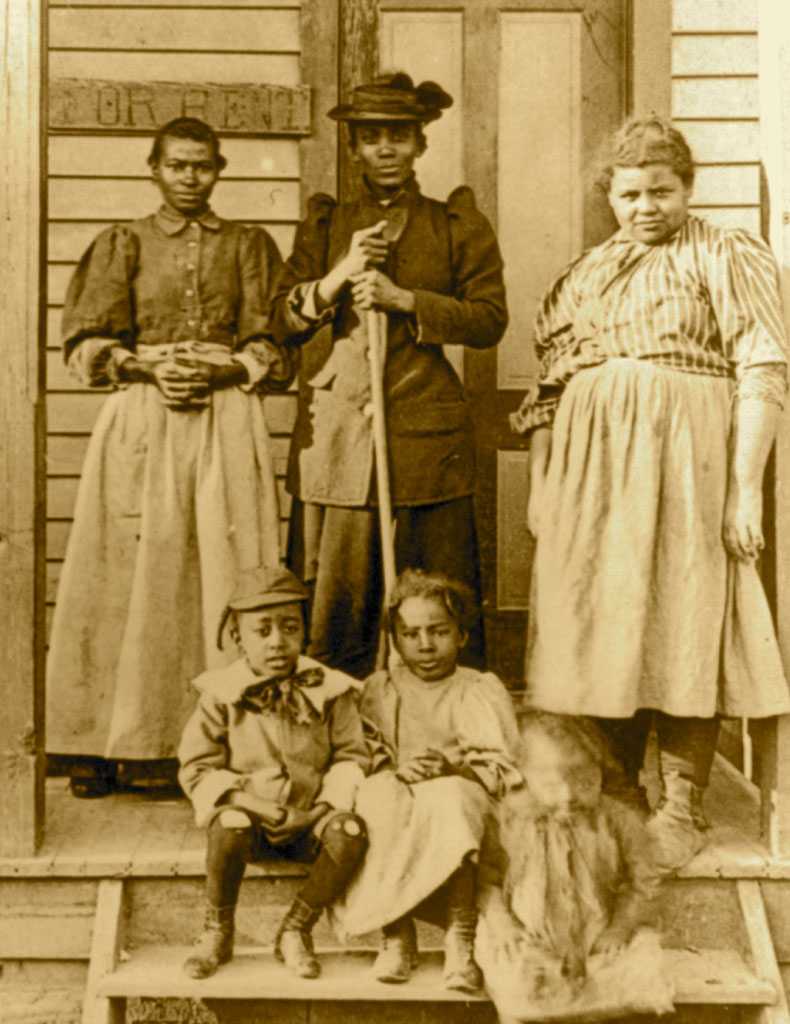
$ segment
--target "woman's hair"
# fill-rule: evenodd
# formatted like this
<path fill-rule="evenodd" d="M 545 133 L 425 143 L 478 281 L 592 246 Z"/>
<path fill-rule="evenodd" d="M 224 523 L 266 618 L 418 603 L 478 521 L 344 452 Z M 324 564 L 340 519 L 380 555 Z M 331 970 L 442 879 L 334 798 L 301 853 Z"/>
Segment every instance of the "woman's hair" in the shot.
<path fill-rule="evenodd" d="M 610 137 L 602 151 L 596 179 L 597 186 L 605 193 L 609 192 L 613 175 L 617 167 L 629 168 L 658 163 L 667 164 L 687 187 L 693 185 L 695 171 L 693 157 L 684 135 L 667 120 L 657 115 L 641 118 L 630 118 Z"/>
<path fill-rule="evenodd" d="M 559 714 L 538 710 L 530 710 L 519 720 L 519 729 L 523 750 L 528 752 L 530 736 L 541 735 L 547 737 L 564 750 L 582 752 L 591 764 L 603 769 L 612 767 L 612 758 L 605 739 L 596 725 L 587 718 Z"/>
<path fill-rule="evenodd" d="M 441 573 L 408 568 L 401 573 L 394 586 L 388 604 L 388 619 L 391 632 L 395 633 L 396 620 L 401 604 L 409 598 L 418 597 L 435 601 L 443 606 L 462 631 L 467 632 L 473 623 L 476 613 L 474 596 L 466 585 Z"/>
<path fill-rule="evenodd" d="M 220 140 L 215 131 L 206 123 L 196 118 L 188 117 L 180 117 L 170 121 L 157 130 L 147 162 L 151 167 L 155 167 L 160 161 L 163 151 L 163 140 L 167 137 L 182 139 L 189 139 L 207 144 L 211 147 L 214 161 L 220 171 L 225 168 L 227 161 L 220 151 Z"/>
<path fill-rule="evenodd" d="M 418 122 L 401 122 L 404 124 L 412 124 L 414 127 L 420 155 L 427 149 L 428 144 L 423 125 Z M 365 126 L 364 123 L 349 121 L 346 125 L 348 133 L 348 144 L 352 152 L 356 150 L 358 129 Z"/>

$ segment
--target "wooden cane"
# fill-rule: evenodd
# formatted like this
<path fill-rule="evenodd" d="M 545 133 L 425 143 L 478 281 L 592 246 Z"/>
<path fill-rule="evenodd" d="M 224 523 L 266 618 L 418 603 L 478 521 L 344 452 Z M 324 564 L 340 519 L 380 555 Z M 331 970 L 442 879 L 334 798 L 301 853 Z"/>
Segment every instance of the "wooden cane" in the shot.
<path fill-rule="evenodd" d="M 380 531 L 381 543 L 385 601 L 391 593 L 396 579 L 393 512 L 391 496 L 383 380 L 384 360 L 386 349 L 387 319 L 384 313 L 369 309 L 366 322 L 368 336 L 371 379 L 371 400 L 373 415 L 373 430 Z"/>

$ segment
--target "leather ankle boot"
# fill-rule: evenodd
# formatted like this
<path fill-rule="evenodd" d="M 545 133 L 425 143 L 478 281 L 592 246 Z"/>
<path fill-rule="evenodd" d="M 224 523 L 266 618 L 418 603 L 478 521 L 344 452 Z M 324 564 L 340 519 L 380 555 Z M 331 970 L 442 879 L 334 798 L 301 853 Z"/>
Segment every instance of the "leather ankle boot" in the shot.
<path fill-rule="evenodd" d="M 275 956 L 284 963 L 286 967 L 299 977 L 312 979 L 320 976 L 320 965 L 315 956 L 311 932 L 321 913 L 321 909 L 314 909 L 297 896 L 283 921 L 275 940 Z"/>
<path fill-rule="evenodd" d="M 655 812 L 649 820 L 646 827 L 652 842 L 655 866 L 663 876 L 673 874 L 685 865 L 705 846 L 707 839 L 705 834 L 709 827 L 702 808 L 702 798 L 704 790 L 676 772 L 666 772 L 661 779 L 661 797 Z"/>
<path fill-rule="evenodd" d="M 449 989 L 472 993 L 480 989 L 483 982 L 482 973 L 474 959 L 474 942 L 477 920 L 477 912 L 475 908 L 452 906 L 448 907 L 448 925 L 445 936 L 444 951 L 444 986 Z"/>
<path fill-rule="evenodd" d="M 183 964 L 183 969 L 188 976 L 195 979 L 207 978 L 215 973 L 220 965 L 226 963 L 232 958 L 233 950 L 235 905 L 219 908 L 207 907 L 203 932 L 197 942 L 194 950 Z"/>
<path fill-rule="evenodd" d="M 405 916 L 384 927 L 381 947 L 373 966 L 374 977 L 379 981 L 387 983 L 403 983 L 408 981 L 418 962 L 417 942 L 415 925 L 411 917 Z"/>

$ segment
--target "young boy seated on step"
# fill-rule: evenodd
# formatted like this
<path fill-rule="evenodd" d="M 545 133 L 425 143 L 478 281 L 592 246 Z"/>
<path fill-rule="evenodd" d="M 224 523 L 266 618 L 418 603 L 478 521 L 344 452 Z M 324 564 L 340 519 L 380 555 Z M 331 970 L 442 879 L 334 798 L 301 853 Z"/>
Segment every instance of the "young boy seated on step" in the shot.
<path fill-rule="evenodd" d="M 595 725 L 585 719 L 533 710 L 520 722 L 521 750 L 518 760 L 527 787 L 504 798 L 486 834 L 480 857 L 480 916 L 476 945 L 476 956 L 502 1021 L 597 1020 L 627 1013 L 656 1013 L 672 1010 L 672 987 L 662 975 L 658 934 L 646 929 L 655 922 L 659 878 L 641 817 L 633 808 L 602 793 L 602 773 L 610 767 L 604 742 Z"/>
<path fill-rule="evenodd" d="M 235 909 L 246 862 L 271 856 L 314 862 L 308 877 L 284 919 L 275 940 L 275 955 L 300 978 L 316 978 L 321 970 L 313 950 L 311 930 L 323 911 L 343 892 L 368 847 L 364 822 L 352 812 L 355 794 L 368 766 L 368 754 L 355 698 L 356 680 L 302 655 L 306 589 L 288 569 L 260 568 L 242 572 L 219 626 L 218 643 L 221 648 L 226 625 L 242 656 L 228 667 L 205 672 L 195 680 L 200 700 L 184 731 L 179 751 L 181 784 L 194 805 L 197 823 L 208 830 L 205 929 L 183 969 L 193 978 L 207 978 L 232 957 Z"/>

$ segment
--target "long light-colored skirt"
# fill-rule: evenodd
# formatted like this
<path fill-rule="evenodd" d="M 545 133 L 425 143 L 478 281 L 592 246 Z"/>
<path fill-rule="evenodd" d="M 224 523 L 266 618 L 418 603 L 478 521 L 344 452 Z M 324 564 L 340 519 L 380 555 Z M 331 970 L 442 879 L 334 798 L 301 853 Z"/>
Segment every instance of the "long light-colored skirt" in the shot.
<path fill-rule="evenodd" d="M 234 388 L 213 392 L 209 407 L 199 411 L 169 411 L 154 385 L 136 384 L 109 397 L 101 410 L 86 455 L 66 557 L 59 584 L 47 671 L 47 747 L 49 752 L 135 759 L 175 757 L 182 727 L 195 702 L 190 680 L 206 668 L 223 664 L 229 658 L 216 648 L 216 627 L 239 568 L 279 562 L 278 507 L 269 440 L 260 396 Z"/>
<path fill-rule="evenodd" d="M 531 704 L 553 712 L 629 718 L 640 708 L 653 708 L 675 716 L 709 717 L 715 714 L 758 717 L 788 712 L 790 703 L 769 609 L 755 565 L 729 559 L 721 538 L 727 482 L 732 386 L 729 380 L 681 372 L 630 359 L 616 359 L 576 374 L 565 390 L 556 417 L 534 567 L 532 623 L 527 656 L 527 686 Z"/>
<path fill-rule="evenodd" d="M 413 911 L 442 885 L 460 866 L 465 857 L 479 850 L 491 802 L 484 789 L 477 783 L 458 777 L 443 777 L 407 786 L 389 770 L 367 777 L 358 791 L 355 810 L 367 823 L 369 846 L 362 866 L 341 901 L 332 907 L 333 923 L 341 937 L 366 934 Z"/>

